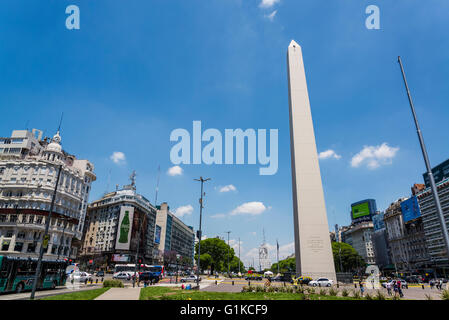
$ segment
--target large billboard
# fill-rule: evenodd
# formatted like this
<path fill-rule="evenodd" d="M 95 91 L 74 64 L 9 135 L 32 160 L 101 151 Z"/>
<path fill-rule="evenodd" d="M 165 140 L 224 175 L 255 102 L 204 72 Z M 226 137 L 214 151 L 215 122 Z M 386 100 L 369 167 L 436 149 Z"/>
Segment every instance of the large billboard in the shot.
<path fill-rule="evenodd" d="M 156 225 L 155 236 L 155 240 L 153 241 L 157 244 L 160 244 L 161 231 L 161 227 L 158 225 Z"/>
<path fill-rule="evenodd" d="M 421 216 L 420 210 L 417 198 L 416 196 L 412 196 L 412 197 L 402 202 L 401 203 L 401 209 L 403 217 L 404 222 L 407 222 L 417 218 Z"/>
<path fill-rule="evenodd" d="M 112 261 L 117 262 L 128 262 L 129 260 L 129 256 L 127 255 L 117 254 L 113 254 L 112 257 Z"/>
<path fill-rule="evenodd" d="M 370 210 L 368 202 L 364 202 L 362 203 L 353 205 L 351 208 L 352 212 L 352 219 L 357 219 L 361 217 L 369 216 L 370 214 Z"/>
<path fill-rule="evenodd" d="M 134 207 L 126 206 L 122 206 L 121 208 L 118 227 L 116 241 L 115 249 L 120 250 L 129 250 L 130 244 L 133 220 L 134 211 Z"/>

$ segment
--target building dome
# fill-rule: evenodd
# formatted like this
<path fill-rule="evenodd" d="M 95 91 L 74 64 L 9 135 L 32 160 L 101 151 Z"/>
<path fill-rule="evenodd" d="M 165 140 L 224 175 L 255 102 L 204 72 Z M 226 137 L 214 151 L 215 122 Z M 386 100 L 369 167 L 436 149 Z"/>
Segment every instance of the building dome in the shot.
<path fill-rule="evenodd" d="M 58 132 L 53 136 L 52 142 L 46 147 L 46 151 L 61 152 L 62 150 L 61 143 L 60 145 L 61 139 L 61 137 L 58 130 Z"/>

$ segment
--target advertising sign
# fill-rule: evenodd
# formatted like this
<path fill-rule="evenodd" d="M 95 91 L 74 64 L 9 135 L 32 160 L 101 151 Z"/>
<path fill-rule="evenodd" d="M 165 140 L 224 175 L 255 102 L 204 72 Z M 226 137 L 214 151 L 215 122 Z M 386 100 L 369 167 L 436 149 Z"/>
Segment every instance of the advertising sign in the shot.
<path fill-rule="evenodd" d="M 420 210 L 417 198 L 418 197 L 414 196 L 402 202 L 401 203 L 401 209 L 404 221 L 405 222 L 407 222 L 417 218 L 421 216 Z"/>
<path fill-rule="evenodd" d="M 115 249 L 122 250 L 129 250 L 132 229 L 132 225 L 134 212 L 134 207 L 126 206 L 122 206 L 121 208 L 118 227 L 116 241 Z"/>
<path fill-rule="evenodd" d="M 153 241 L 157 244 L 160 244 L 161 228 L 160 226 L 156 225 L 155 236 L 155 240 Z"/>
<path fill-rule="evenodd" d="M 370 215 L 370 211 L 368 202 L 363 202 L 365 203 L 361 203 L 354 206 L 352 206 L 352 218 L 355 219 L 366 216 L 368 216 Z"/>
<path fill-rule="evenodd" d="M 128 255 L 114 254 L 112 256 L 112 261 L 117 262 L 128 262 L 129 260 L 129 259 Z"/>

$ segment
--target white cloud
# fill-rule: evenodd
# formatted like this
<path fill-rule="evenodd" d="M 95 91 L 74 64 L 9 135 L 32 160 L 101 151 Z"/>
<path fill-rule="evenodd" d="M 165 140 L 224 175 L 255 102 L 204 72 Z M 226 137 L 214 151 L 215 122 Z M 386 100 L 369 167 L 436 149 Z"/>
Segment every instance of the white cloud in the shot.
<path fill-rule="evenodd" d="M 259 3 L 259 7 L 264 8 L 269 8 L 273 6 L 275 4 L 281 1 L 279 0 L 262 0 L 260 4 Z"/>
<path fill-rule="evenodd" d="M 318 158 L 321 159 L 325 159 L 332 158 L 339 159 L 342 157 L 333 150 L 330 149 L 319 153 Z"/>
<path fill-rule="evenodd" d="M 271 21 L 273 21 L 275 16 L 277 12 L 277 10 L 274 10 L 272 13 L 264 15 L 264 17 Z"/>
<path fill-rule="evenodd" d="M 233 210 L 230 214 L 231 215 L 242 215 L 246 214 L 251 215 L 258 215 L 262 213 L 268 209 L 265 206 L 262 202 L 248 202 L 239 206 Z"/>
<path fill-rule="evenodd" d="M 226 214 L 219 213 L 217 214 L 211 215 L 210 217 L 215 219 L 218 218 L 222 218 L 226 217 Z"/>
<path fill-rule="evenodd" d="M 230 239 L 229 242 L 230 247 L 234 249 L 235 254 L 238 255 L 239 246 L 239 242 L 238 239 Z M 242 253 L 243 241 L 240 241 L 240 253 Z M 226 242 L 227 244 L 227 240 L 225 240 Z"/>
<path fill-rule="evenodd" d="M 171 176 L 182 175 L 183 171 L 183 169 L 179 166 L 174 166 L 170 168 L 169 168 L 167 172 L 167 174 Z"/>
<path fill-rule="evenodd" d="M 194 209 L 191 205 L 185 205 L 187 206 L 182 206 L 176 209 L 174 213 L 178 218 L 180 218 L 186 215 L 191 215 Z"/>
<path fill-rule="evenodd" d="M 225 192 L 235 191 L 237 190 L 235 186 L 231 184 L 229 185 L 227 185 L 220 188 L 219 192 L 222 192 L 220 193 Z"/>
<path fill-rule="evenodd" d="M 126 163 L 126 157 L 124 153 L 123 152 L 115 151 L 110 157 L 111 160 L 115 163 L 120 165 Z"/>
<path fill-rule="evenodd" d="M 391 147 L 386 143 L 381 144 L 383 145 L 377 146 L 364 146 L 364 148 L 351 159 L 351 167 L 358 167 L 364 164 L 370 169 L 375 169 L 382 165 L 392 164 L 392 160 L 395 156 L 400 147 Z"/>

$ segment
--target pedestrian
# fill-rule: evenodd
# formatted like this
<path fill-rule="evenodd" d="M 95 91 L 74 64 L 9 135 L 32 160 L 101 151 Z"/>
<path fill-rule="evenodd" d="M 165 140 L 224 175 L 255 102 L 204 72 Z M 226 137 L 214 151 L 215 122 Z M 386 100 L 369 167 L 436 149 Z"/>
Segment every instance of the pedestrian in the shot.
<path fill-rule="evenodd" d="M 394 294 L 396 298 L 398 295 L 398 286 L 396 281 L 394 281 L 393 284 L 393 289 L 395 294 Z"/>
<path fill-rule="evenodd" d="M 393 295 L 392 294 L 391 290 L 392 286 L 391 282 L 387 282 L 386 286 L 387 290 L 389 296 Z"/>
<path fill-rule="evenodd" d="M 430 288 L 433 289 L 434 285 L 434 280 L 430 280 L 429 285 L 430 283 Z"/>
<path fill-rule="evenodd" d="M 361 296 L 363 296 L 364 292 L 364 286 L 362 282 L 359 282 L 360 292 L 361 290 Z"/>
<path fill-rule="evenodd" d="M 398 292 L 401 298 L 402 296 L 403 298 L 402 285 L 402 284 L 400 280 L 397 280 L 396 284 L 397 282 Z"/>

